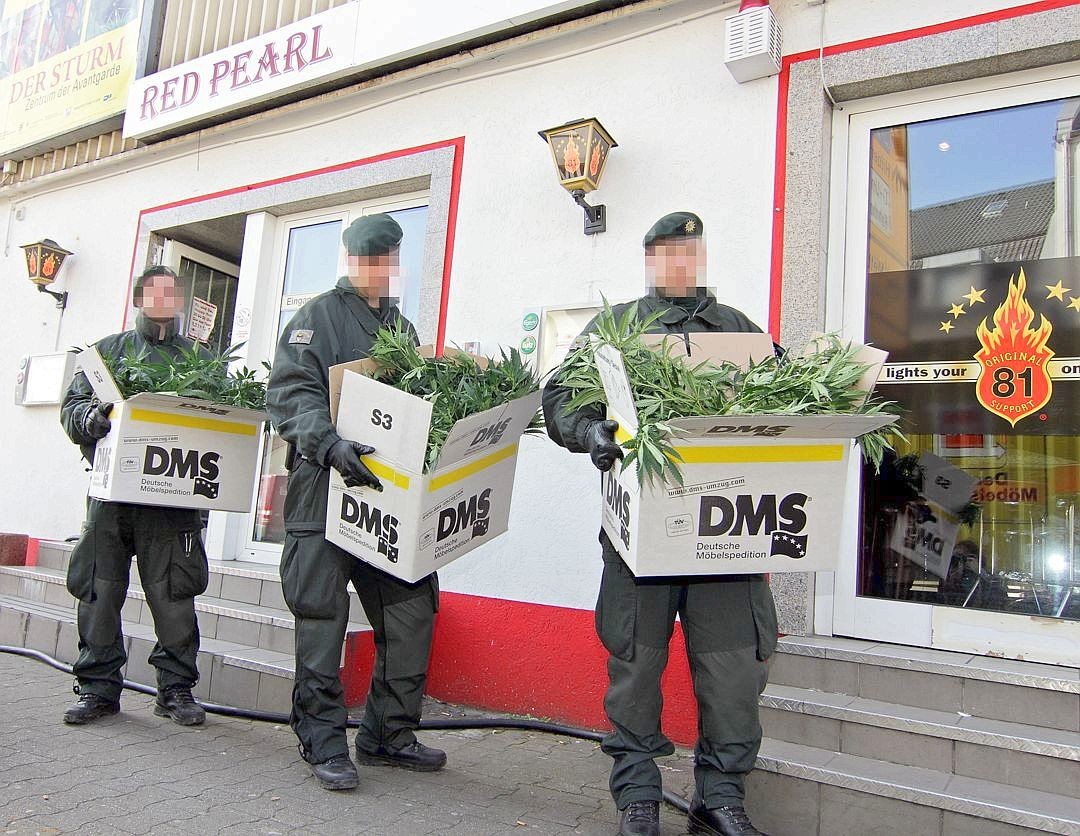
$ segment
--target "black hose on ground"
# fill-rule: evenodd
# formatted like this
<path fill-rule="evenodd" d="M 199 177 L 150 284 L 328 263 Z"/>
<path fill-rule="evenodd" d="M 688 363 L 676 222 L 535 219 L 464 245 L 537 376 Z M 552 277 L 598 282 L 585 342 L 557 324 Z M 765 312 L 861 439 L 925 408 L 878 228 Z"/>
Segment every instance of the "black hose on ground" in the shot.
<path fill-rule="evenodd" d="M 503 729 L 542 732 L 599 743 L 604 736 L 601 732 L 544 721 L 528 719 L 495 717 L 479 717 L 441 720 L 420 720 L 420 730 L 440 731 L 490 729 Z M 289 724 L 289 714 L 248 709 L 217 704 L 199 700 L 199 704 L 209 713 L 217 715 L 285 725 Z M 40 651 L 21 647 L 0 645 L 0 652 L 20 656 L 41 662 L 59 671 L 74 676 L 72 667 Z M 689 801 L 678 795 L 664 790 L 663 801 L 684 813 L 689 811 Z M 155 688 L 124 679 L 123 684 L 124 689 L 151 696 L 158 695 Z M 350 727 L 359 727 L 361 720 L 349 718 L 346 724 Z"/>

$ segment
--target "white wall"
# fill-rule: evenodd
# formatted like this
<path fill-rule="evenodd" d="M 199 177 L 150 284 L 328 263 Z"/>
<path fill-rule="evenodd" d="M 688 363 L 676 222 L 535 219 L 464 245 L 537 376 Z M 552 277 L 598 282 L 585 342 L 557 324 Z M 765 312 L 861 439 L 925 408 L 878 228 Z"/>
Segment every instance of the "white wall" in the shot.
<path fill-rule="evenodd" d="M 723 20 L 733 9 L 706 2 L 684 2 L 632 16 L 617 16 L 601 27 L 441 71 L 425 78 L 339 95 L 237 124 L 21 186 L 0 210 L 7 226 L 0 264 L 8 281 L 9 317 L 0 334 L 0 354 L 12 376 L 20 354 L 53 350 L 57 312 L 29 285 L 19 245 L 48 235 L 75 252 L 58 284 L 72 292 L 58 345 L 84 344 L 120 328 L 139 211 L 147 207 L 461 135 L 466 138 L 447 325 L 448 342 L 481 338 L 487 352 L 516 341 L 522 308 L 599 298 L 625 299 L 642 293 L 641 237 L 654 220 L 672 210 L 687 209 L 702 215 L 708 233 L 710 280 L 722 300 L 767 325 L 777 79 L 736 84 L 722 63 Z M 568 606 L 591 607 L 599 571 L 597 477 L 584 456 L 571 456 L 542 438 L 523 441 L 511 532 L 441 573 L 446 589 Z M 61 434 L 53 407 L 20 408 L 7 399 L 0 402 L 6 465 L 0 485 L 0 530 L 56 539 L 77 533 L 87 481 L 75 447 Z M 581 212 L 560 187 L 538 130 L 590 114 L 598 117 L 617 139 L 601 189 L 590 198 L 608 206 L 608 232 L 584 237 Z M 1008 4 L 962 0 L 889 3 L 872 0 L 828 0 L 828 15 L 858 17 L 829 30 L 845 40 L 938 21 L 946 4 L 952 17 Z M 818 13 L 800 0 L 778 2 L 788 52 L 816 46 Z"/>

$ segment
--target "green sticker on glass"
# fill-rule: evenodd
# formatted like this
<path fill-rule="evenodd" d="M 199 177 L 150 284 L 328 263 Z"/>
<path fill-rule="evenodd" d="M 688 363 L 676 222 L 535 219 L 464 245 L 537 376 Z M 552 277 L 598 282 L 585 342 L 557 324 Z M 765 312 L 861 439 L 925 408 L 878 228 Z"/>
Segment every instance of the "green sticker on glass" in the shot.
<path fill-rule="evenodd" d="M 537 314 L 533 312 L 530 312 L 525 315 L 522 322 L 522 326 L 524 330 L 529 331 L 535 330 L 539 323 L 539 318 Z"/>
<path fill-rule="evenodd" d="M 536 348 L 536 339 L 530 335 L 523 338 L 520 344 L 520 349 L 523 354 L 530 354 L 534 352 Z"/>

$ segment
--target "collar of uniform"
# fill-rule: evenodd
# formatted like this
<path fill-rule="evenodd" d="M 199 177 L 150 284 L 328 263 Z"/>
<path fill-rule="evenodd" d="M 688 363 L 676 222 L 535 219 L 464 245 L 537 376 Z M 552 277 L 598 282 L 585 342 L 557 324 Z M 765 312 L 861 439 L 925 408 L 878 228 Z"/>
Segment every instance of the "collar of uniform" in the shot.
<path fill-rule="evenodd" d="M 657 311 L 663 311 L 658 320 L 667 326 L 681 323 L 689 318 L 686 311 L 675 305 L 670 304 L 660 297 L 650 295 L 643 298 L 642 315 L 647 316 Z M 721 325 L 720 313 L 715 299 L 712 295 L 707 294 L 707 303 L 703 309 L 694 314 L 694 317 L 699 318 L 715 326 Z"/>
<path fill-rule="evenodd" d="M 361 325 L 371 336 L 375 335 L 383 324 L 378 309 L 372 307 L 364 297 L 360 295 L 347 276 L 341 276 L 336 285 L 336 289 L 341 291 L 344 302 L 354 313 Z"/>
<path fill-rule="evenodd" d="M 136 318 L 135 329 L 149 344 L 163 344 L 172 342 L 179 333 L 179 317 L 174 317 L 165 323 L 165 332 L 163 337 L 160 333 L 162 322 L 148 317 L 140 310 Z"/>

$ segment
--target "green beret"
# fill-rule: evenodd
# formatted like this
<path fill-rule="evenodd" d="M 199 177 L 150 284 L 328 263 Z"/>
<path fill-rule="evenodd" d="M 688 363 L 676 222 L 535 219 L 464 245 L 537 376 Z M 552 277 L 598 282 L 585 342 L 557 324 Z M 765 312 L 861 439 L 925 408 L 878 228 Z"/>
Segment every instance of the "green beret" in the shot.
<path fill-rule="evenodd" d="M 702 221 L 696 214 L 688 212 L 673 212 L 664 216 L 653 225 L 646 234 L 643 240 L 643 247 L 648 247 L 661 239 L 672 237 L 701 237 L 704 231 Z"/>
<path fill-rule="evenodd" d="M 380 255 L 388 252 L 399 245 L 403 235 L 403 231 L 396 221 L 387 214 L 381 213 L 361 217 L 351 223 L 342 235 L 342 241 L 349 255 L 356 256 L 367 256 Z"/>

